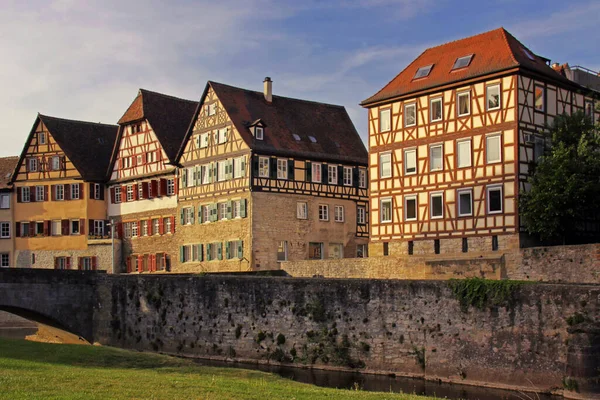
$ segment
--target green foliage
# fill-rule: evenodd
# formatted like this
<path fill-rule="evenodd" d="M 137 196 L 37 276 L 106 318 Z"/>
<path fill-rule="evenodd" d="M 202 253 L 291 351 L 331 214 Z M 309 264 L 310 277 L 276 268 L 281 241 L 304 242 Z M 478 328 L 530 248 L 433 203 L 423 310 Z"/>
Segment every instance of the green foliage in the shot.
<path fill-rule="evenodd" d="M 513 296 L 516 289 L 527 282 L 504 280 L 488 280 L 478 277 L 459 280 L 452 279 L 448 283 L 452 291 L 459 301 L 463 311 L 467 312 L 469 305 L 483 310 L 486 306 L 494 307 L 503 306 L 508 306 L 512 304 Z"/>
<path fill-rule="evenodd" d="M 544 154 L 534 166 L 534 171 L 528 180 L 531 185 L 530 190 L 520 195 L 519 211 L 524 226 L 528 233 L 543 240 L 560 240 L 564 242 L 573 235 L 577 235 L 583 233 L 583 221 L 599 217 L 600 204 L 597 200 L 600 196 L 600 136 L 596 134 L 593 123 L 581 111 L 570 116 L 566 115 L 558 116 L 545 135 L 546 141 L 552 144 L 547 146 Z"/>
<path fill-rule="evenodd" d="M 313 321 L 318 322 L 325 322 L 327 319 L 327 315 L 323 303 L 317 298 L 312 301 L 306 305 L 306 310 L 312 317 Z"/>
<path fill-rule="evenodd" d="M 578 392 L 579 388 L 577 380 L 574 379 L 570 377 L 563 377 L 563 388 L 569 391 L 573 391 Z"/>
<path fill-rule="evenodd" d="M 285 343 L 286 339 L 284 335 L 280 333 L 280 334 L 277 335 L 276 340 L 277 345 L 283 345 Z"/>
<path fill-rule="evenodd" d="M 576 312 L 575 314 L 567 318 L 566 321 L 569 326 L 577 325 L 578 324 L 586 321 L 586 317 L 585 316 L 581 314 Z"/>
<path fill-rule="evenodd" d="M 266 338 L 266 334 L 262 331 L 259 331 L 255 339 L 256 343 L 260 343 Z"/>
<path fill-rule="evenodd" d="M 364 342 L 360 342 L 360 346 L 361 350 L 365 352 L 369 352 L 370 350 L 370 345 L 368 343 Z"/>
<path fill-rule="evenodd" d="M 425 348 L 419 348 L 415 346 L 413 346 L 413 353 L 415 357 L 417 364 L 422 368 L 420 369 L 425 370 L 426 365 L 425 352 Z"/>

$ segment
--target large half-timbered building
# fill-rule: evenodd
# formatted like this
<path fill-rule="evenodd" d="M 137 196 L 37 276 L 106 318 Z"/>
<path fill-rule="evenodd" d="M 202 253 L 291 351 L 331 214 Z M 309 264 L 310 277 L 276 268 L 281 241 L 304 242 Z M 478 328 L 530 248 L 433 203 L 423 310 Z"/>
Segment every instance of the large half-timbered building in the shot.
<path fill-rule="evenodd" d="M 14 267 L 73 269 L 97 269 L 110 270 L 113 257 L 107 224 L 104 181 L 117 131 L 117 126 L 55 118 L 39 114 L 28 137 L 11 179 L 13 190 L 14 221 L 12 234 L 15 238 Z"/>
<path fill-rule="evenodd" d="M 477 251 L 503 250 L 520 246 L 517 194 L 525 189 L 530 164 L 543 151 L 543 141 L 540 134 L 556 115 L 583 109 L 594 118 L 594 100 L 583 87 L 556 73 L 548 64 L 549 60 L 535 54 L 504 29 L 500 28 L 486 33 L 427 49 L 382 89 L 361 104 L 368 109 L 370 154 L 369 159 L 370 199 L 372 253 L 379 255 L 454 253 Z"/>
<path fill-rule="evenodd" d="M 114 223 L 117 236 L 122 239 L 122 251 L 123 263 L 121 272 L 148 272 L 169 270 L 173 257 L 177 258 L 177 248 L 173 238 L 176 227 L 177 191 L 178 180 L 175 159 L 196 109 L 197 102 L 181 99 L 158 93 L 140 89 L 137 96 L 118 122 L 119 126 L 117 139 L 112 155 L 109 171 L 108 191 L 109 195 L 108 216 Z"/>
<path fill-rule="evenodd" d="M 367 152 L 345 109 L 338 106 L 272 95 L 272 81 L 266 77 L 262 93 L 213 82 L 208 82 L 179 155 L 180 173 L 177 240 L 180 253 L 174 271 L 232 271 L 278 269 L 280 261 L 366 256 L 368 236 L 367 172 Z"/>

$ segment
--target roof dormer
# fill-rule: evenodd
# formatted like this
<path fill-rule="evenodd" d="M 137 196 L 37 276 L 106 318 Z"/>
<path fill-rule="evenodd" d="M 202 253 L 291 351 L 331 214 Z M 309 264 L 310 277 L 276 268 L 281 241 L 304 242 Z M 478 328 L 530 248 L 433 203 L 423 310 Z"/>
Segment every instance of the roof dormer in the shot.
<path fill-rule="evenodd" d="M 264 140 L 264 131 L 266 127 L 266 124 L 261 120 L 263 119 L 257 119 L 248 126 L 249 129 L 252 134 L 256 140 Z"/>

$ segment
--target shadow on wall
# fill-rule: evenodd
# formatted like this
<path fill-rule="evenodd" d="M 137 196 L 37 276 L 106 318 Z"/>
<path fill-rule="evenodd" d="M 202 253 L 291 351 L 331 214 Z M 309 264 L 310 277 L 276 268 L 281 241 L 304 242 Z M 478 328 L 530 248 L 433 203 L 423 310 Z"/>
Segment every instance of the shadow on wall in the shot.
<path fill-rule="evenodd" d="M 18 268 L 29 268 L 34 267 L 32 260 L 33 254 L 34 253 L 30 250 L 19 250 L 17 253 L 16 261 L 16 265 L 14 265 Z"/>

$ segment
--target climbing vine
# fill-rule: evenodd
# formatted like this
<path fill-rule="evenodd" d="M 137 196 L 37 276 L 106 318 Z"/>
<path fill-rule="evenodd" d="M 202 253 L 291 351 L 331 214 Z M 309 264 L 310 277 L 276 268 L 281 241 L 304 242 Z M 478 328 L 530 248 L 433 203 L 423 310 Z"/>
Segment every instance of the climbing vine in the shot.
<path fill-rule="evenodd" d="M 530 283 L 529 282 L 504 280 L 488 280 L 478 277 L 459 280 L 450 280 L 449 285 L 454 294 L 459 301 L 463 311 L 466 312 L 470 306 L 480 309 L 484 309 L 487 306 L 491 307 L 510 306 L 513 301 L 515 291 L 524 284 Z"/>

